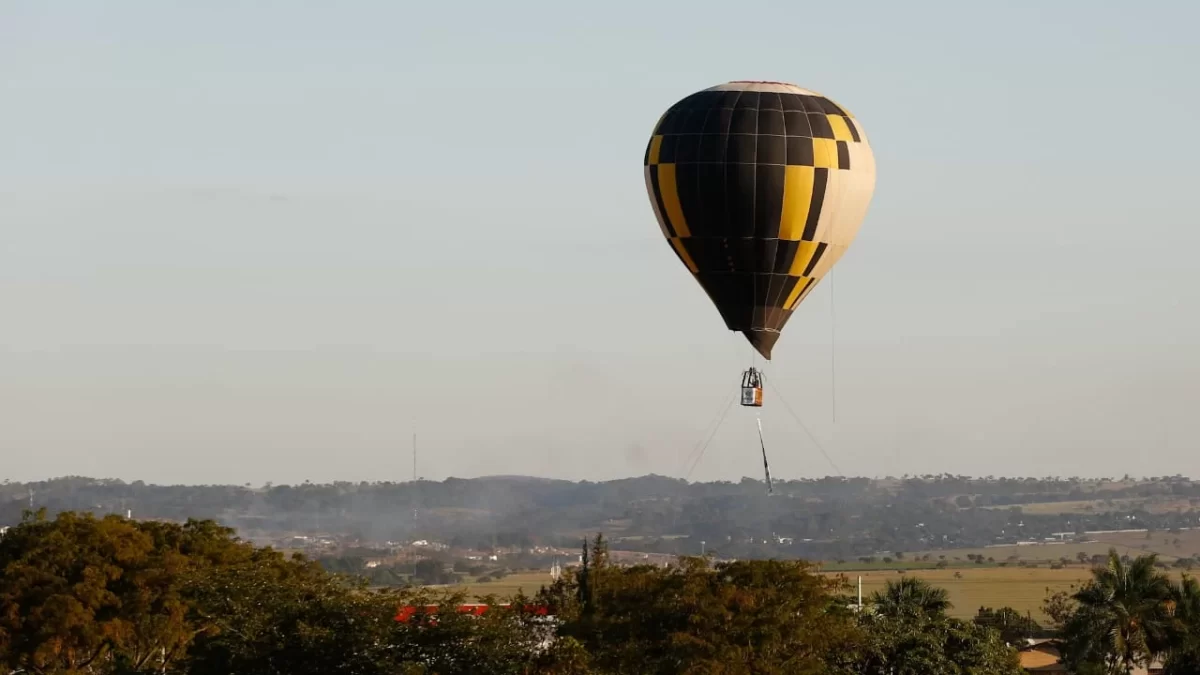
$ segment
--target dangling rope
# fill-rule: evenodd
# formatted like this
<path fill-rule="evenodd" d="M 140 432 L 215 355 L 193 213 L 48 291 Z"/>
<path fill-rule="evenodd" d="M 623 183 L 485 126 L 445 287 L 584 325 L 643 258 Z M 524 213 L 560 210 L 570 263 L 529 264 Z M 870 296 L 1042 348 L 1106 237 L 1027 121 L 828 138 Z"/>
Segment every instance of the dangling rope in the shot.
<path fill-rule="evenodd" d="M 765 478 L 768 489 L 768 494 L 773 494 L 773 488 L 765 447 L 765 443 L 763 439 L 763 434 L 761 416 L 757 416 L 757 423 L 758 431 L 762 453 Z"/>
<path fill-rule="evenodd" d="M 831 269 L 828 275 L 830 294 L 830 338 L 831 378 L 830 385 L 831 407 L 832 421 L 836 424 L 836 337 L 835 322 L 833 277 Z"/>

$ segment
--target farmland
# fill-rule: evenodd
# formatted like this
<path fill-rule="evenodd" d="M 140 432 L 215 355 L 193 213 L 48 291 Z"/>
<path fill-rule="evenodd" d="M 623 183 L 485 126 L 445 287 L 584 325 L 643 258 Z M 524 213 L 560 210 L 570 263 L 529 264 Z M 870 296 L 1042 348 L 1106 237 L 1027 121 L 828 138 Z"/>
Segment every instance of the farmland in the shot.
<path fill-rule="evenodd" d="M 906 570 L 904 574 L 922 579 L 946 589 L 954 606 L 950 614 L 964 619 L 973 617 L 981 606 L 996 607 L 1009 606 L 1021 612 L 1030 612 L 1036 620 L 1042 621 L 1041 604 L 1048 592 L 1072 591 L 1091 576 L 1090 567 L 1075 565 L 1063 569 L 1006 567 Z M 476 599 L 491 594 L 504 598 L 522 589 L 527 594 L 532 594 L 551 580 L 546 572 L 513 574 L 500 580 L 483 583 L 467 583 L 460 586 Z M 900 579 L 901 573 L 896 570 L 875 570 L 859 572 L 825 572 L 831 576 L 842 575 L 851 587 L 849 592 L 853 593 L 857 578 L 861 576 L 864 596 L 884 587 L 886 581 Z M 1172 573 L 1174 579 L 1179 573 Z"/>
<path fill-rule="evenodd" d="M 494 595 L 500 598 L 504 598 L 521 591 L 528 595 L 536 593 L 541 586 L 550 584 L 552 580 L 547 572 L 526 572 L 510 574 L 502 579 L 485 582 L 466 582 L 455 587 L 463 590 L 475 600 L 487 595 Z"/>
<path fill-rule="evenodd" d="M 1090 577 L 1090 568 L 1077 565 L 1066 569 L 997 567 L 927 570 L 908 570 L 905 574 L 924 579 L 947 590 L 954 607 L 950 614 L 964 618 L 973 617 L 980 606 L 1000 607 L 1009 606 L 1022 612 L 1030 611 L 1035 619 L 1043 619 L 1039 606 L 1048 591 L 1071 590 L 1082 581 Z M 502 598 L 522 590 L 527 594 L 532 594 L 551 580 L 546 572 L 513 574 L 500 580 L 483 583 L 466 583 L 460 586 L 473 598 L 478 599 L 491 593 Z M 852 587 L 858 577 L 862 578 L 864 596 L 883 587 L 886 581 L 900 578 L 900 572 L 893 570 L 878 570 L 859 572 L 827 572 L 831 576 L 842 575 Z"/>
<path fill-rule="evenodd" d="M 962 618 L 972 618 L 981 606 L 996 607 L 1009 606 L 1023 613 L 1029 611 L 1036 620 L 1045 620 L 1039 607 L 1047 593 L 1061 590 L 1069 592 L 1091 576 L 1089 567 L 1077 566 L 1056 570 L 1045 568 L 993 567 L 922 570 L 909 570 L 903 574 L 923 579 L 935 585 L 946 589 L 953 604 L 950 614 Z M 830 573 L 843 575 L 852 586 L 861 576 L 864 596 L 884 587 L 886 581 L 900 578 L 901 572 L 877 570 L 873 571 Z"/>
<path fill-rule="evenodd" d="M 967 563 L 974 556 L 983 556 L 985 560 L 989 558 L 996 562 L 1005 561 L 1018 561 L 1048 563 L 1066 558 L 1072 561 L 1076 560 L 1079 553 L 1085 553 L 1088 557 L 1107 554 L 1109 548 L 1115 548 L 1120 554 L 1134 556 L 1155 552 L 1163 562 L 1171 562 L 1182 557 L 1200 557 L 1200 530 L 1187 530 L 1175 532 L 1138 530 L 1137 531 L 1089 534 L 1086 541 L 1045 542 L 1034 544 L 994 546 L 958 549 L 922 551 L 909 555 L 910 559 L 927 555 L 933 563 L 943 559 L 952 565 Z M 908 566 L 915 568 L 921 566 L 916 562 L 909 562 Z M 897 567 L 905 567 L 904 563 L 897 563 Z M 847 563 L 846 568 L 853 567 Z M 856 565 L 852 568 L 862 568 Z"/>
<path fill-rule="evenodd" d="M 992 567 L 905 571 L 907 575 L 920 578 L 946 589 L 954 606 L 949 614 L 962 618 L 972 618 L 981 606 L 996 608 L 1004 606 L 1011 607 L 1023 613 L 1027 611 L 1039 622 L 1045 619 L 1040 609 L 1042 601 L 1048 593 L 1059 591 L 1073 592 L 1079 585 L 1092 577 L 1090 566 L 1073 565 L 1061 569 L 1009 567 Z M 861 576 L 864 596 L 883 587 L 887 580 L 900 578 L 900 571 L 837 572 L 853 585 Z M 1177 582 L 1181 573 L 1172 570 L 1168 575 Z"/>
<path fill-rule="evenodd" d="M 1107 511 L 1126 512 L 1141 509 L 1153 514 L 1164 514 L 1189 510 L 1194 506 L 1189 499 L 1165 499 L 1125 498 L 1123 499 L 1102 499 L 1024 503 L 1019 505 L 1022 513 L 1033 515 L 1082 514 L 1102 513 Z M 1014 508 L 1010 505 L 981 507 L 996 510 L 1001 510 Z"/>

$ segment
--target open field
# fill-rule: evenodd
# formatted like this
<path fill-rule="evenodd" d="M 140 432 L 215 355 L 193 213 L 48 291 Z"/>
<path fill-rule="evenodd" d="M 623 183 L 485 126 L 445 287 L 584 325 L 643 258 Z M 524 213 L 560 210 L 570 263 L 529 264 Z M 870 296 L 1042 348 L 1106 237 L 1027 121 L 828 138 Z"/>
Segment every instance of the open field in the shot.
<path fill-rule="evenodd" d="M 1059 570 L 1044 568 L 993 567 L 911 571 L 907 575 L 924 579 L 933 584 L 946 589 L 954 606 L 950 615 L 965 619 L 973 617 L 981 606 L 994 607 L 1009 606 L 1021 612 L 1030 612 L 1035 620 L 1045 621 L 1040 609 L 1042 601 L 1048 592 L 1063 591 L 1071 592 L 1092 576 L 1090 567 L 1077 565 Z M 883 587 L 887 580 L 900 578 L 899 572 L 877 572 L 841 573 L 854 586 L 858 576 L 862 577 L 864 597 Z M 1173 581 L 1179 581 L 1180 572 L 1172 570 L 1168 574 Z"/>
<path fill-rule="evenodd" d="M 947 589 L 954 607 L 950 614 L 963 618 L 973 617 L 980 606 L 1009 606 L 1022 612 L 1030 611 L 1036 619 L 1042 620 L 1040 605 L 1048 590 L 1072 590 L 1072 586 L 1090 577 L 1090 569 L 1077 565 L 1068 569 L 1052 570 L 1045 568 L 1004 568 L 994 567 L 933 570 L 913 570 L 906 573 Z M 462 585 L 474 599 L 490 593 L 502 598 L 514 593 L 521 587 L 528 594 L 533 594 L 544 584 L 550 584 L 548 573 L 533 573 L 513 574 L 501 580 L 484 583 L 467 583 Z M 858 577 L 862 576 L 864 596 L 883 587 L 886 581 L 900 578 L 899 571 L 876 571 L 829 573 L 830 577 L 841 573 L 853 587 Z"/>
<path fill-rule="evenodd" d="M 1082 582 L 1091 577 L 1090 568 L 1078 566 L 1059 570 L 1046 568 L 990 567 L 907 571 L 906 575 L 920 578 L 947 590 L 953 605 L 951 615 L 966 619 L 973 617 L 981 606 L 996 607 L 1009 606 L 1023 613 L 1029 611 L 1036 620 L 1045 620 L 1039 608 L 1047 593 L 1062 590 L 1070 592 Z M 887 580 L 897 580 L 902 576 L 898 571 L 874 571 L 829 573 L 843 575 L 853 587 L 858 579 L 861 575 L 864 596 L 883 588 Z"/>
<path fill-rule="evenodd" d="M 1084 543 L 1049 543 L 1019 546 L 1004 546 L 905 553 L 905 560 L 865 564 L 855 561 L 820 563 L 822 572 L 829 575 L 842 575 L 853 585 L 861 575 L 865 595 L 883 587 L 886 581 L 905 574 L 924 579 L 947 590 L 954 607 L 951 613 L 961 618 L 972 618 L 981 606 L 997 607 L 1006 606 L 1031 614 L 1042 622 L 1041 603 L 1047 593 L 1060 590 L 1069 591 L 1091 577 L 1091 564 L 1077 563 L 1077 555 L 1082 552 L 1088 556 L 1105 555 L 1111 546 L 1123 554 L 1134 556 L 1154 552 L 1166 563 L 1184 556 L 1200 556 L 1200 529 L 1177 532 L 1152 532 L 1148 539 L 1145 532 L 1122 532 L 1093 535 L 1095 541 Z M 488 594 L 504 597 L 523 589 L 525 593 L 532 594 L 551 581 L 548 572 L 511 574 L 500 580 L 484 583 L 466 582 L 460 586 L 473 598 Z M 1040 567 L 999 566 L 1014 556 L 1019 560 L 1040 563 Z M 1062 569 L 1050 569 L 1048 563 L 1065 557 L 1072 562 Z M 976 565 L 967 559 L 970 554 L 981 555 L 995 562 Z M 943 558 L 950 567 L 941 570 L 934 567 Z M 930 555 L 930 561 L 915 561 L 913 557 Z M 1171 578 L 1178 579 L 1179 571 L 1171 571 Z"/>
<path fill-rule="evenodd" d="M 852 573 L 875 571 L 882 571 L 895 573 L 904 570 L 913 570 L 936 569 L 938 561 L 935 557 L 928 561 L 916 561 L 907 556 L 902 560 L 894 560 L 887 562 L 878 559 L 874 562 L 866 563 L 855 560 L 842 563 L 827 561 L 823 561 L 818 563 L 823 571 L 835 573 L 839 572 Z M 960 568 L 970 565 L 975 567 L 964 559 L 963 561 L 950 563 Z"/>
<path fill-rule="evenodd" d="M 466 582 L 456 587 L 464 589 L 472 598 L 478 598 L 484 595 L 493 594 L 501 598 L 514 594 L 519 590 L 523 590 L 527 595 L 533 595 L 544 585 L 553 583 L 548 572 L 537 572 L 533 573 L 516 573 L 505 576 L 503 579 L 490 581 L 485 583 L 471 582 Z"/>
<path fill-rule="evenodd" d="M 1150 552 L 1158 553 L 1162 559 L 1189 556 L 1200 556 L 1200 529 L 1190 529 L 1173 533 L 1166 531 L 1154 531 L 1147 537 L 1146 532 L 1124 532 L 1092 535 L 1096 542 L 1115 546 L 1119 549 L 1124 546 L 1143 553 Z"/>
<path fill-rule="evenodd" d="M 1161 514 L 1187 510 L 1193 507 L 1189 499 L 1159 498 L 1121 498 L 1109 500 L 1098 499 L 1088 500 L 1044 502 L 1036 502 L 1023 504 L 986 506 L 981 508 L 996 510 L 1006 510 L 1019 507 L 1022 513 L 1036 515 L 1103 513 L 1113 511 L 1127 512 L 1141 507 L 1150 513 Z"/>
<path fill-rule="evenodd" d="M 1107 554 L 1109 548 L 1116 548 L 1119 553 L 1133 556 L 1156 553 L 1163 562 L 1171 562 L 1180 557 L 1200 556 L 1200 530 L 1186 530 L 1174 534 L 1164 531 L 1151 532 L 1148 539 L 1146 532 L 1124 532 L 1090 535 L 1092 540 L 1085 543 L 1063 542 L 1051 542 L 1028 545 L 997 546 L 965 549 L 933 550 L 906 554 L 906 558 L 928 554 L 935 563 L 941 555 L 950 565 L 969 564 L 967 556 L 971 554 L 982 555 L 1000 562 L 1015 556 L 1017 560 L 1043 562 L 1058 560 L 1065 556 L 1074 561 L 1080 551 L 1090 556 Z"/>
<path fill-rule="evenodd" d="M 963 618 L 973 617 L 980 606 L 1000 607 L 1009 606 L 1022 612 L 1029 611 L 1037 620 L 1044 620 L 1039 607 L 1047 591 L 1070 590 L 1090 577 L 1090 568 L 1077 565 L 1060 571 L 1043 568 L 989 567 L 934 570 L 909 570 L 906 574 L 924 579 L 947 590 L 954 607 L 950 614 Z M 522 587 L 527 594 L 533 594 L 541 586 L 550 582 L 548 573 L 516 573 L 501 580 L 484 583 L 467 583 L 462 585 L 473 598 L 492 593 L 502 598 L 512 594 Z M 877 571 L 826 573 L 832 576 L 841 573 L 853 587 L 858 577 L 862 576 L 864 596 L 882 588 L 886 581 L 901 578 L 898 571 Z"/>
<path fill-rule="evenodd" d="M 1044 621 L 1040 606 L 1047 593 L 1061 590 L 1071 592 L 1081 583 L 1091 578 L 1091 566 L 1075 564 L 1063 569 L 981 566 L 940 569 L 917 569 L 905 566 L 903 574 L 924 579 L 935 585 L 946 589 L 953 604 L 951 615 L 966 619 L 972 618 L 981 606 L 996 607 L 1009 606 L 1021 612 L 1029 611 L 1036 620 Z M 490 593 L 503 598 L 523 589 L 529 596 L 551 581 L 548 572 L 512 574 L 500 580 L 481 583 L 466 582 L 460 586 L 474 599 Z M 847 580 L 853 593 L 858 577 L 862 578 L 864 596 L 884 587 L 886 581 L 899 579 L 902 573 L 897 569 L 879 569 L 863 571 L 830 571 L 826 565 L 822 573 L 832 576 L 841 575 Z M 1171 579 L 1178 580 L 1180 572 L 1170 571 Z"/>
<path fill-rule="evenodd" d="M 1094 555 L 1107 555 L 1109 548 L 1116 548 L 1119 553 L 1134 556 L 1152 552 L 1114 542 L 1097 542 L 1083 543 L 1051 543 L 1031 545 L 1012 545 L 961 549 L 935 550 L 906 554 L 906 558 L 910 560 L 917 556 L 930 555 L 930 562 L 936 563 L 942 555 L 950 566 L 973 566 L 968 557 L 972 555 L 981 555 L 993 559 L 996 563 L 1017 560 L 1028 562 L 1047 563 L 1066 557 L 1076 564 L 1077 554 L 1081 552 L 1086 554 L 1089 558 Z M 1166 549 L 1159 539 L 1160 558 L 1165 562 L 1170 562 L 1183 553 L 1167 554 Z M 850 561 L 846 562 L 845 568 L 853 567 Z M 911 563 L 915 569 L 917 563 Z"/>

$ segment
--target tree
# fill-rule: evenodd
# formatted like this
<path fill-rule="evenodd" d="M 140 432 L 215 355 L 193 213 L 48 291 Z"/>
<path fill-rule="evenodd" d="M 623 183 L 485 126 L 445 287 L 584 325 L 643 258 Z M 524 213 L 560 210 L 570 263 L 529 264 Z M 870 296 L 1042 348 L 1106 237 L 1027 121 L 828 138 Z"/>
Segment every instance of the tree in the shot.
<path fill-rule="evenodd" d="M 592 550 L 586 577 L 590 596 L 587 614 L 581 611 L 578 589 L 582 579 L 570 573 L 539 593 L 538 600 L 554 608 L 564 625 L 559 634 L 577 640 L 589 653 L 592 665 L 603 672 L 638 673 L 722 672 L 731 675 L 782 672 L 804 674 L 828 673 L 827 659 L 858 639 L 846 599 L 837 593 L 846 589 L 844 580 L 826 579 L 802 561 L 740 561 L 712 564 L 705 558 L 689 557 L 670 567 L 643 565 L 623 568 L 606 565 L 603 551 Z"/>
<path fill-rule="evenodd" d="M 1050 592 L 1047 588 L 1047 594 L 1043 600 L 1042 611 L 1050 620 L 1050 625 L 1057 631 L 1062 631 L 1070 620 L 1076 610 L 1077 605 L 1073 598 L 1065 591 Z"/>
<path fill-rule="evenodd" d="M 907 577 L 896 582 L 889 581 L 884 589 L 872 595 L 872 611 L 859 615 L 858 622 L 864 636 L 860 644 L 849 649 L 846 661 L 840 664 L 848 672 L 860 675 L 921 675 L 929 673 L 944 673 L 948 675 L 1018 675 L 1023 674 L 1016 651 L 1005 643 L 999 631 L 981 623 L 969 623 L 948 617 L 945 612 L 951 607 L 944 589 L 932 586 L 923 580 Z"/>
<path fill-rule="evenodd" d="M 1021 614 L 1010 607 L 1003 607 L 994 610 L 986 607 L 981 607 L 973 620 L 976 624 L 992 628 L 998 631 L 1002 640 L 1010 644 L 1018 644 L 1042 630 L 1041 626 L 1029 616 Z"/>
<path fill-rule="evenodd" d="M 1200 671 L 1200 585 L 1194 577 L 1185 574 L 1178 585 L 1173 585 L 1171 613 L 1175 621 L 1176 633 L 1174 643 L 1164 664 L 1164 675 L 1191 675 Z"/>
<path fill-rule="evenodd" d="M 860 675 L 1024 675 L 1016 650 L 1003 642 L 998 632 L 990 628 L 945 617 L 888 616 L 865 614 L 858 618 L 865 638 L 864 644 L 850 646 L 840 662 L 833 662 L 845 672 Z"/>
<path fill-rule="evenodd" d="M 414 571 L 414 580 L 427 585 L 443 584 L 443 578 L 444 574 L 443 565 L 440 561 L 428 558 L 416 561 Z"/>
<path fill-rule="evenodd" d="M 449 610 L 464 601 L 462 594 L 421 590 L 369 591 L 363 581 L 331 574 L 318 563 L 238 541 L 232 531 L 208 520 L 180 524 L 129 521 L 115 516 L 98 519 L 65 511 L 51 521 L 36 513 L 0 538 L 0 670 L 43 675 L 212 675 L 234 673 L 249 675 L 344 673 L 367 675 L 423 674 L 460 675 L 483 672 L 510 675 L 538 672 L 574 675 L 586 672 L 587 657 L 567 641 L 547 651 L 540 646 L 549 628 L 525 613 L 526 599 L 518 597 L 510 608 L 498 608 L 479 618 Z M 447 611 L 409 621 L 397 621 L 397 608 L 433 604 Z"/>
<path fill-rule="evenodd" d="M 1156 556 L 1152 553 L 1127 562 L 1112 548 L 1106 565 L 1093 570 L 1093 578 L 1072 596 L 1078 605 L 1062 629 L 1068 648 L 1063 660 L 1078 669 L 1089 664 L 1102 667 L 1110 673 L 1125 673 L 1135 666 L 1145 666 L 1157 656 L 1166 652 L 1171 645 L 1174 625 L 1170 612 L 1174 602 L 1171 584 L 1167 577 L 1155 569 Z"/>
<path fill-rule="evenodd" d="M 351 584 L 324 571 L 319 565 L 302 559 L 284 560 L 281 556 L 264 554 L 240 564 L 210 569 L 189 580 L 189 591 L 194 600 L 195 614 L 214 629 L 198 639 L 191 656 L 189 675 L 216 675 L 220 673 L 293 673 L 300 675 L 345 671 L 381 675 L 394 665 L 387 644 L 400 642 L 395 614 L 404 599 L 395 592 L 368 593 L 361 585 Z"/>
<path fill-rule="evenodd" d="M 940 617 L 951 607 L 946 590 L 932 585 L 922 579 L 914 577 L 905 577 L 897 581 L 888 580 L 884 589 L 875 592 L 869 597 L 877 615 L 892 617 Z"/>
<path fill-rule="evenodd" d="M 364 675 L 529 675 L 720 673 L 724 675 L 917 675 L 1017 675 L 1016 652 L 1004 643 L 1031 629 L 1011 610 L 982 608 L 974 623 L 950 618 L 947 591 L 910 576 L 894 580 L 872 595 L 866 612 L 853 607 L 845 579 L 825 577 L 804 561 L 756 560 L 718 561 L 686 556 L 674 564 L 622 566 L 611 562 L 603 536 L 583 541 L 583 568 L 568 571 L 534 597 L 481 598 L 490 608 L 480 616 L 455 610 L 466 598 L 461 592 L 411 587 L 373 592 L 362 577 L 337 574 L 317 561 L 254 546 L 213 521 L 189 521 L 184 525 L 62 512 L 54 520 L 32 513 L 0 538 L 0 671 L 44 675 L 259 675 L 337 673 Z M 1128 570 L 1109 579 L 1098 570 L 1093 584 L 1119 602 L 1092 602 L 1084 592 L 1062 598 L 1063 615 L 1075 631 L 1082 666 L 1105 663 L 1092 657 L 1112 625 L 1127 644 L 1140 629 L 1153 653 L 1165 653 L 1175 674 L 1187 672 L 1200 652 L 1200 592 L 1191 580 L 1162 594 L 1132 592 L 1140 561 L 1116 560 Z M 362 550 L 327 565 L 360 575 Z M 420 570 L 428 577 L 445 572 L 444 563 L 429 560 Z M 551 610 L 552 620 L 527 611 L 531 603 Z"/>
<path fill-rule="evenodd" d="M 178 581 L 193 564 L 179 549 L 188 535 L 177 525 L 178 536 L 164 543 L 155 524 L 140 525 L 115 516 L 99 519 L 64 511 L 49 521 L 43 512 L 31 513 L 0 540 L 0 662 L 14 670 L 35 673 L 106 672 L 116 666 L 135 673 L 151 665 L 163 671 L 182 656 L 199 629 L 190 621 Z"/>

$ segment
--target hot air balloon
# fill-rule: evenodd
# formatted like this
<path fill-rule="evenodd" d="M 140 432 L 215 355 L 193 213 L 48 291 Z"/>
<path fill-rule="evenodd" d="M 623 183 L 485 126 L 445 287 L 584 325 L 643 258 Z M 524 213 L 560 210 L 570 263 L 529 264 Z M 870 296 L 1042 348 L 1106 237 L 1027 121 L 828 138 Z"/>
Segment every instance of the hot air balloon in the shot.
<path fill-rule="evenodd" d="M 783 82 L 733 81 L 693 93 L 669 107 L 656 125 L 645 150 L 644 174 L 651 205 L 664 235 L 675 253 L 711 299 L 729 330 L 743 333 L 755 350 L 768 360 L 787 320 L 850 246 L 867 211 L 875 187 L 875 161 L 863 127 L 845 108 L 820 94 Z M 750 390 L 742 405 L 762 405 L 760 373 L 748 371 L 743 387 Z"/>
<path fill-rule="evenodd" d="M 783 82 L 733 81 L 694 93 L 673 104 L 657 122 L 644 153 L 644 174 L 651 205 L 663 234 L 676 254 L 710 298 L 729 330 L 743 333 L 756 352 L 769 361 L 784 326 L 800 304 L 846 252 L 866 214 L 875 186 L 875 161 L 863 127 L 845 108 L 820 94 Z M 753 366 L 742 373 L 741 406 L 760 408 L 763 404 L 763 373 Z M 768 494 L 773 492 L 760 416 L 757 425 Z"/>

